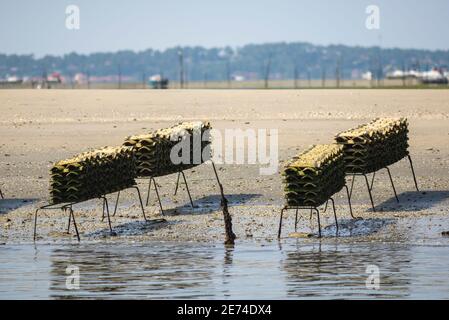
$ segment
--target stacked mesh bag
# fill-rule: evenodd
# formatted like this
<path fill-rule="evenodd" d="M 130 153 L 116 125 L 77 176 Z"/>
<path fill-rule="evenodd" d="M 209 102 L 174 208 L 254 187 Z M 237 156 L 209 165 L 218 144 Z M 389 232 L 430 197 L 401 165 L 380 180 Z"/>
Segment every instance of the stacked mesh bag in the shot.
<path fill-rule="evenodd" d="M 52 204 L 83 201 L 99 197 L 103 195 L 121 190 L 136 185 L 134 180 L 136 167 L 134 155 L 131 148 L 127 147 L 106 147 L 96 150 L 82 153 L 70 159 L 60 161 L 55 164 L 51 169 L 50 195 Z"/>
<path fill-rule="evenodd" d="M 202 155 L 205 148 L 210 147 L 210 140 L 209 131 L 211 128 L 210 123 L 196 122 L 184 122 L 169 128 L 162 129 L 146 134 L 133 136 L 126 138 L 124 146 L 133 147 L 136 156 L 137 174 L 138 177 L 158 177 L 174 173 L 194 167 L 210 159 L 210 152 L 208 152 L 207 158 L 203 159 Z M 187 163 L 183 163 L 177 164 L 173 163 L 170 157 L 172 148 L 183 140 L 184 140 L 189 147 L 190 154 Z M 202 148 L 195 151 L 193 134 L 200 139 L 200 144 L 197 145 Z M 201 154 L 194 155 L 194 152 L 201 152 Z M 182 149 L 178 156 L 182 156 Z"/>
<path fill-rule="evenodd" d="M 285 193 L 288 206 L 295 207 L 317 207 L 323 204 L 334 194 L 338 192 L 343 188 L 345 184 L 344 158 L 343 147 L 336 144 L 318 145 L 312 147 L 291 160 L 287 165 L 283 173 L 283 178 L 285 186 Z"/>
<path fill-rule="evenodd" d="M 408 123 L 406 118 L 378 118 L 369 123 L 341 133 L 336 136 L 336 142 L 344 147 L 346 166 L 346 173 L 361 173 L 365 174 L 377 171 L 400 160 L 408 155 Z"/>

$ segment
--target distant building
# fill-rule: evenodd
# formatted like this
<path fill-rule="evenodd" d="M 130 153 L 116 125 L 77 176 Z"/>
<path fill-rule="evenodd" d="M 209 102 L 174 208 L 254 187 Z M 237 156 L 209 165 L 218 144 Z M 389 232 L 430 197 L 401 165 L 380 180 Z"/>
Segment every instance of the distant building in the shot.
<path fill-rule="evenodd" d="M 73 77 L 73 81 L 77 84 L 81 85 L 82 84 L 87 83 L 87 76 L 82 73 L 78 73 Z"/>
<path fill-rule="evenodd" d="M 373 78 L 372 72 L 368 71 L 368 72 L 362 74 L 362 79 L 365 80 L 371 81 Z"/>
<path fill-rule="evenodd" d="M 50 76 L 47 77 L 47 83 L 54 84 L 58 84 L 62 83 L 62 79 L 61 74 L 57 72 L 53 72 Z"/>
<path fill-rule="evenodd" d="M 154 75 L 149 78 L 149 85 L 154 89 L 167 89 L 169 84 L 169 80 L 161 75 Z"/>
<path fill-rule="evenodd" d="M 415 70 L 405 71 L 400 70 L 396 70 L 387 74 L 387 79 L 402 79 L 400 80 L 409 79 L 416 79 L 420 82 L 426 84 L 448 84 L 448 76 L 444 74 L 442 70 L 437 68 L 433 68 L 433 69 L 429 71 L 421 72 Z"/>
<path fill-rule="evenodd" d="M 19 84 L 23 83 L 23 79 L 20 78 L 16 76 L 7 76 L 6 79 L 0 79 L 0 84 L 4 84 L 9 85 Z"/>
<path fill-rule="evenodd" d="M 411 79 L 416 78 L 419 76 L 419 72 L 418 72 L 414 70 L 406 71 L 400 70 L 397 70 L 387 73 L 386 78 L 389 79 L 395 80 L 396 79 L 402 79 L 400 80 L 407 79 Z"/>
<path fill-rule="evenodd" d="M 419 79 L 421 83 L 428 84 L 448 84 L 449 80 L 447 76 L 444 74 L 442 70 L 435 68 L 430 71 L 425 72 L 421 73 L 419 77 L 417 78 Z"/>
<path fill-rule="evenodd" d="M 241 75 L 235 75 L 232 77 L 234 81 L 241 82 L 245 80 L 245 77 Z"/>

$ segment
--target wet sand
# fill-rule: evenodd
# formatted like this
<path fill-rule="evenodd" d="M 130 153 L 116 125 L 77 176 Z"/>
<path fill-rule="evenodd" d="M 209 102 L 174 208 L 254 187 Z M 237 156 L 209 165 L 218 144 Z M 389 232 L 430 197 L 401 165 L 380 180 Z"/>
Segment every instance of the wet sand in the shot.
<path fill-rule="evenodd" d="M 389 241 L 411 243 L 449 244 L 449 239 L 441 236 L 441 232 L 449 230 L 448 208 L 449 200 L 449 90 L 231 90 L 185 90 L 181 91 L 123 90 L 0 90 L 0 186 L 6 198 L 0 202 L 0 243 L 28 243 L 32 241 L 33 214 L 36 208 L 44 203 L 48 196 L 48 171 L 53 162 L 91 148 L 120 144 L 126 136 L 172 125 L 177 122 L 187 120 L 210 120 L 214 128 L 273 128 L 279 130 L 279 157 L 283 162 L 312 144 L 330 142 L 335 133 L 381 116 L 404 116 L 410 119 L 410 145 L 421 192 L 415 192 L 411 173 L 406 159 L 391 167 L 400 202 L 396 204 L 387 174 L 383 172 L 377 176 L 373 192 L 378 211 L 372 212 L 367 192 L 362 180 L 356 180 L 353 202 L 354 215 L 364 217 L 364 221 L 351 221 L 344 192 L 336 195 L 337 213 L 341 223 L 340 237 L 336 240 L 331 209 L 322 215 L 324 241 L 352 242 Z M 166 215 L 162 218 L 153 196 L 145 212 L 154 221 L 144 223 L 135 193 L 131 190 L 124 192 L 117 214 L 112 223 L 117 236 L 110 237 L 106 221 L 101 221 L 101 201 L 93 200 L 74 207 L 82 241 L 118 242 L 171 241 L 203 241 L 220 242 L 224 239 L 222 215 L 219 206 L 218 191 L 211 166 L 203 165 L 186 172 L 196 209 L 191 210 L 186 192 L 182 189 L 173 197 L 176 174 L 158 179 Z M 238 241 L 275 241 L 280 210 L 283 204 L 282 182 L 279 175 L 259 176 L 259 167 L 252 165 L 219 165 L 219 173 L 230 203 L 230 208 Z M 45 211 L 39 214 L 38 234 L 40 242 L 66 242 L 77 241 L 72 235 L 65 234 L 67 215 L 60 211 Z M 316 219 L 309 220 L 309 212 L 304 212 L 299 226 L 300 232 L 316 231 Z M 286 240 L 293 231 L 294 212 L 290 212 L 284 223 L 283 234 Z M 140 181 L 141 192 L 146 196 L 146 181 Z M 114 208 L 114 195 L 110 195 L 110 208 Z M 317 241 L 312 238 L 301 241 Z"/>

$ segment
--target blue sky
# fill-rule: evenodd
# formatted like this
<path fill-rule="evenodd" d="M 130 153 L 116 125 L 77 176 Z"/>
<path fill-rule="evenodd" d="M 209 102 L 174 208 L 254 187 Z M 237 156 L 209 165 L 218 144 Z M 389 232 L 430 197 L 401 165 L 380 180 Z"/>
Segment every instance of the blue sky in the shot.
<path fill-rule="evenodd" d="M 449 22 L 449 0 L 308 0 L 228 0 L 224 1 L 206 0 L 127 0 L 38 0 L 2 0 L 0 6 L 0 53 L 34 54 L 39 57 L 48 54 L 59 55 L 74 51 L 82 53 L 128 49 L 139 51 L 149 48 L 162 49 L 178 45 L 225 46 L 241 46 L 248 43 L 285 42 L 303 41 L 318 44 L 338 44 L 391 47 L 437 49 L 449 49 L 449 38 L 446 34 Z M 69 30 L 65 27 L 66 5 L 75 4 L 80 8 L 80 30 Z M 368 30 L 365 26 L 366 15 L 365 10 L 368 5 L 377 5 L 380 9 L 380 30 Z"/>

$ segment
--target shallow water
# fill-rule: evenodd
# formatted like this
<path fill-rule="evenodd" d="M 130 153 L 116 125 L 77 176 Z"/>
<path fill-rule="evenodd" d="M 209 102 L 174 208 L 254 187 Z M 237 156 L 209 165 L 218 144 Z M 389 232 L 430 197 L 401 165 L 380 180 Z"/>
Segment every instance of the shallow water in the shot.
<path fill-rule="evenodd" d="M 181 243 L 115 244 L 44 245 L 0 245 L 0 299 L 12 299 L 123 298 L 194 299 L 198 298 L 221 299 L 281 299 L 324 298 L 328 299 L 387 298 L 449 299 L 449 246 L 424 246 L 374 243 L 364 244 L 306 244 L 292 240 L 285 243 L 240 243 L 232 250 L 221 245 Z M 67 275 L 66 268 L 71 265 L 79 267 L 80 285 L 79 290 L 69 290 L 66 286 Z M 380 290 L 368 289 L 365 283 L 369 275 L 366 270 L 369 265 L 377 265 L 380 272 Z"/>

